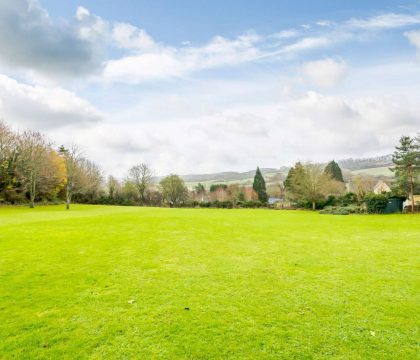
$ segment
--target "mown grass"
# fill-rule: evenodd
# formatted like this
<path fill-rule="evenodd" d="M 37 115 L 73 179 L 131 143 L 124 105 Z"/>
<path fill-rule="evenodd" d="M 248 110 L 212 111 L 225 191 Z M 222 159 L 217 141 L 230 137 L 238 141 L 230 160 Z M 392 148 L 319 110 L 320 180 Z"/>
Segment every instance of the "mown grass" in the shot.
<path fill-rule="evenodd" d="M 164 209 L 125 207 L 76 206 L 68 212 L 61 205 L 31 209 L 22 208 L 0 208 L 0 359 L 41 359 L 286 359 L 414 359 L 419 357 L 419 334 L 420 274 L 419 265 L 420 217 L 416 215 L 360 216 L 334 216 L 294 211 L 185 209 Z"/>

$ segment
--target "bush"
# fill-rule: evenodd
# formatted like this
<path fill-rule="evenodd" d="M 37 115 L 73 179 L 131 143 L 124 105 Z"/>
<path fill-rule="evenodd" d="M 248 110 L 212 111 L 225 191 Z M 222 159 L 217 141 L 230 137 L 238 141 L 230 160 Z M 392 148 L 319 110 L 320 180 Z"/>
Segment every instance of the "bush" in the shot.
<path fill-rule="evenodd" d="M 390 195 L 384 194 L 367 194 L 364 198 L 364 202 L 366 205 L 367 211 L 368 213 L 377 214 L 382 213 L 388 202 L 389 196 Z"/>
<path fill-rule="evenodd" d="M 220 208 L 233 208 L 233 202 L 228 200 L 229 201 L 221 201 L 215 200 L 212 204 L 213 207 Z"/>
<path fill-rule="evenodd" d="M 351 192 L 349 192 L 339 198 L 338 201 L 342 206 L 347 206 L 352 204 L 356 204 L 358 203 L 358 199 L 356 194 Z"/>
<path fill-rule="evenodd" d="M 364 208 L 360 206 L 354 205 L 351 205 L 347 206 L 332 206 L 326 207 L 318 213 L 323 214 L 343 215 L 356 214 L 360 214 L 365 212 Z"/>
<path fill-rule="evenodd" d="M 249 200 L 244 203 L 244 207 L 247 208 L 258 208 L 262 206 L 263 204 L 258 200 Z"/>

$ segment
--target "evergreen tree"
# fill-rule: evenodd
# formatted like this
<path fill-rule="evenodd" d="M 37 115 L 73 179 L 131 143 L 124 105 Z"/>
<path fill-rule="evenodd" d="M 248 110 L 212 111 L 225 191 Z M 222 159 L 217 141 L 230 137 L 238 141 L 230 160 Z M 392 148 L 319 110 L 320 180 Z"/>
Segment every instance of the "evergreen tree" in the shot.
<path fill-rule="evenodd" d="M 284 186 L 285 190 L 289 192 L 292 191 L 292 181 L 293 175 L 295 170 L 294 167 L 291 167 L 283 184 L 284 184 Z"/>
<path fill-rule="evenodd" d="M 267 203 L 268 199 L 266 191 L 266 188 L 265 181 L 259 168 L 258 166 L 256 172 L 254 179 L 253 186 L 254 191 L 257 193 L 259 201 L 263 203 Z"/>
<path fill-rule="evenodd" d="M 325 168 L 325 173 L 331 176 L 332 179 L 340 182 L 344 182 L 342 172 L 338 164 L 333 160 L 334 161 L 329 162 Z"/>
<path fill-rule="evenodd" d="M 202 194 L 205 193 L 205 188 L 203 184 L 199 183 L 194 187 L 194 191 L 198 194 Z"/>
<path fill-rule="evenodd" d="M 408 136 L 403 136 L 400 138 L 400 142 L 393 154 L 392 160 L 395 165 L 391 170 L 395 173 L 396 179 L 396 184 L 393 189 L 401 193 L 408 194 L 412 202 L 412 210 L 414 213 L 414 192 L 418 190 L 419 185 L 420 163 L 420 137 L 418 134 L 416 138 L 411 138 Z"/>
<path fill-rule="evenodd" d="M 285 190 L 289 193 L 288 197 L 293 199 L 295 191 L 295 189 L 299 184 L 299 183 L 303 176 L 304 170 L 304 169 L 303 165 L 299 162 L 297 162 L 294 167 L 290 168 L 286 179 L 284 183 Z"/>

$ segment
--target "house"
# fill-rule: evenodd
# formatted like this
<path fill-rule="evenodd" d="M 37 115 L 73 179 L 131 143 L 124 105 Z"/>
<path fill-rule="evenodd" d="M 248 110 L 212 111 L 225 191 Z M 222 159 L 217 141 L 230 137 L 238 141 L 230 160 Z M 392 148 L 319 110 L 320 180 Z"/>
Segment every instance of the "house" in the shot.
<path fill-rule="evenodd" d="M 383 181 L 381 180 L 374 186 L 373 191 L 376 194 L 380 194 L 384 193 L 391 192 L 391 188 Z"/>
<path fill-rule="evenodd" d="M 414 201 L 415 211 L 419 212 L 420 210 L 420 195 L 414 195 Z M 411 211 L 412 201 L 410 196 L 409 198 L 407 198 L 403 205 L 405 210 L 406 207 L 409 207 L 410 212 Z"/>

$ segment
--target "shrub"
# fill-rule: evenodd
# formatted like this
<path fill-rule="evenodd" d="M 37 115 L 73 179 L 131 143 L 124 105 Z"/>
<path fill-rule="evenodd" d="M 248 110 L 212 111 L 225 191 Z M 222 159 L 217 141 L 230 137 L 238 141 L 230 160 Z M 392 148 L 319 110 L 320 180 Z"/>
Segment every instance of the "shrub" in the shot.
<path fill-rule="evenodd" d="M 262 203 L 258 200 L 249 200 L 244 203 L 244 207 L 249 208 L 257 208 L 262 206 Z"/>
<path fill-rule="evenodd" d="M 332 206 L 326 207 L 318 213 L 323 214 L 346 215 L 353 214 L 360 214 L 365 212 L 363 207 L 355 205 L 351 205 L 347 206 L 335 206 L 337 207 Z"/>
<path fill-rule="evenodd" d="M 367 194 L 364 198 L 364 203 L 366 204 L 367 212 L 370 213 L 377 213 L 375 214 L 381 213 L 388 203 L 389 195 L 385 194 Z"/>
<path fill-rule="evenodd" d="M 215 200 L 212 204 L 213 207 L 220 208 L 233 208 L 233 202 L 228 200 L 229 201 L 221 201 Z"/>
<path fill-rule="evenodd" d="M 358 203 L 358 199 L 356 194 L 351 192 L 349 192 L 339 198 L 338 200 L 342 206 L 347 206 L 352 204 L 356 204 Z"/>

